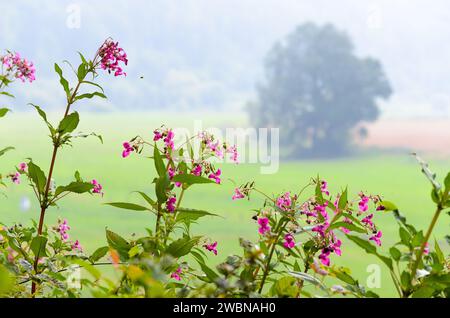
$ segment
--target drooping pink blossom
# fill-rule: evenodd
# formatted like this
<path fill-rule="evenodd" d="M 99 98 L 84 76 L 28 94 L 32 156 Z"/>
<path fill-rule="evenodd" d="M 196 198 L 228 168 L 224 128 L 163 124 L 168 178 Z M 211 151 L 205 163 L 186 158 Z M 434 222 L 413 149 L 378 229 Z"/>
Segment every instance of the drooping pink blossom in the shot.
<path fill-rule="evenodd" d="M 368 215 L 361 220 L 361 222 L 365 224 L 371 228 L 375 227 L 374 226 L 374 224 L 372 220 L 374 215 L 372 214 L 370 214 Z"/>
<path fill-rule="evenodd" d="M 323 265 L 328 266 L 330 265 L 330 258 L 329 260 L 330 250 L 327 248 L 323 248 L 325 249 L 322 249 L 321 253 L 318 258 L 320 258 L 319 259 Z"/>
<path fill-rule="evenodd" d="M 156 141 L 157 141 L 163 138 L 163 134 L 158 130 L 154 130 L 154 136 L 153 140 Z"/>
<path fill-rule="evenodd" d="M 11 181 L 16 184 L 20 184 L 21 180 L 20 179 L 20 174 L 19 172 L 15 172 L 15 173 L 11 175 Z"/>
<path fill-rule="evenodd" d="M 180 281 L 181 279 L 182 268 L 180 267 L 178 267 L 175 272 L 174 271 L 171 275 L 171 278 L 176 279 L 174 280 Z"/>
<path fill-rule="evenodd" d="M 172 196 L 168 198 L 166 202 L 166 208 L 168 212 L 173 213 L 175 211 L 176 197 L 174 196 Z"/>
<path fill-rule="evenodd" d="M 196 176 L 200 176 L 202 173 L 202 166 L 199 164 L 198 164 L 194 166 L 191 172 L 192 172 L 192 174 Z"/>
<path fill-rule="evenodd" d="M 290 249 L 294 248 L 296 244 L 295 243 L 294 236 L 293 238 L 292 234 L 289 233 L 285 235 L 284 238 L 283 246 L 289 249 Z"/>
<path fill-rule="evenodd" d="M 280 209 L 284 211 L 288 211 L 291 208 L 292 202 L 290 194 L 290 192 L 287 192 L 277 198 L 276 200 L 276 204 Z"/>
<path fill-rule="evenodd" d="M 114 72 L 114 76 L 126 75 L 122 68 L 119 64 L 119 62 L 123 62 L 126 66 L 128 63 L 127 55 L 123 49 L 118 46 L 118 42 L 115 42 L 111 39 L 107 39 L 102 45 L 99 49 L 98 54 L 100 58 L 100 66 L 103 70 L 107 70 L 109 74 L 110 73 Z"/>
<path fill-rule="evenodd" d="M 369 209 L 368 208 L 369 197 L 368 197 L 364 195 L 362 195 L 361 200 L 359 202 L 359 209 L 361 212 L 365 212 Z"/>
<path fill-rule="evenodd" d="M 27 163 L 23 162 L 19 164 L 19 170 L 23 172 L 27 172 L 28 171 L 28 167 Z"/>
<path fill-rule="evenodd" d="M 234 191 L 234 195 L 232 196 L 232 200 L 240 199 L 245 198 L 245 196 L 241 191 L 239 187 L 236 187 Z"/>
<path fill-rule="evenodd" d="M 330 192 L 328 190 L 327 186 L 327 182 L 324 180 L 322 180 L 320 186 L 321 192 L 324 193 L 328 196 L 329 196 Z"/>
<path fill-rule="evenodd" d="M 167 149 L 174 149 L 174 143 L 173 138 L 174 140 L 174 134 L 172 130 L 170 128 L 166 133 L 166 137 L 164 138 L 164 142 Z"/>
<path fill-rule="evenodd" d="M 76 240 L 71 246 L 72 250 L 77 250 L 81 252 L 83 251 L 83 249 L 80 243 L 79 244 L 79 240 Z"/>
<path fill-rule="evenodd" d="M 125 158 L 129 156 L 134 150 L 134 149 L 129 142 L 124 142 L 123 145 L 124 150 L 122 152 L 122 157 Z"/>
<path fill-rule="evenodd" d="M 63 221 L 59 223 L 57 230 L 60 235 L 61 239 L 61 240 L 66 241 L 69 239 L 69 234 L 67 233 L 70 229 L 70 227 L 68 224 L 67 220 L 63 220 Z"/>
<path fill-rule="evenodd" d="M 257 222 L 258 222 L 259 227 L 258 232 L 262 235 L 266 234 L 265 233 L 270 231 L 269 220 L 267 217 L 261 217 L 263 218 L 258 218 Z"/>
<path fill-rule="evenodd" d="M 204 244 L 203 247 L 209 251 L 213 252 L 216 256 L 218 252 L 217 251 L 217 244 L 218 244 L 216 240 L 215 242 L 214 242 L 210 244 Z"/>
<path fill-rule="evenodd" d="M 227 150 L 227 151 L 230 155 L 231 154 L 230 158 L 233 162 L 237 164 L 238 162 L 238 156 L 237 147 L 235 145 L 230 147 Z"/>
<path fill-rule="evenodd" d="M 383 232 L 379 231 L 378 232 L 369 238 L 369 240 L 370 240 L 374 241 L 376 245 L 381 246 L 381 241 L 382 233 Z"/>
<path fill-rule="evenodd" d="M 336 255 L 341 256 L 342 252 L 340 248 L 342 244 L 342 241 L 340 240 L 338 240 L 332 244 L 330 245 L 332 246 L 330 246 L 333 251 Z"/>
<path fill-rule="evenodd" d="M 91 182 L 94 186 L 92 192 L 93 190 L 93 193 L 97 194 L 101 194 L 103 196 L 104 194 L 102 190 L 103 188 L 101 184 L 95 179 L 94 178 Z"/>
<path fill-rule="evenodd" d="M 221 172 L 220 168 L 219 170 L 218 168 L 216 172 L 211 172 L 208 177 L 209 178 L 215 180 L 216 183 L 219 184 L 220 184 L 221 180 L 220 178 Z"/>

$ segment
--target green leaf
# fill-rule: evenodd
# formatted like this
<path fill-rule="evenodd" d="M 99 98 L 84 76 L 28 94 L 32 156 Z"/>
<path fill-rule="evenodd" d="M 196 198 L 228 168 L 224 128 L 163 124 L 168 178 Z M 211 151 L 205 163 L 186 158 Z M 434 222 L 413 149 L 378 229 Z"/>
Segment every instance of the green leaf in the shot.
<path fill-rule="evenodd" d="M 37 111 L 39 115 L 44 121 L 48 127 L 52 136 L 54 135 L 55 131 L 54 127 L 51 124 L 47 119 L 46 113 L 37 105 L 30 103 L 29 105 L 33 106 Z"/>
<path fill-rule="evenodd" d="M 442 264 L 445 262 L 445 258 L 444 254 L 441 249 L 436 239 L 435 238 L 435 243 L 434 245 L 436 254 L 439 262 Z"/>
<path fill-rule="evenodd" d="M 152 199 L 145 193 L 140 191 L 135 191 L 135 192 L 140 194 L 144 199 L 147 203 L 148 203 L 154 208 L 158 207 L 157 206 L 157 203 Z"/>
<path fill-rule="evenodd" d="M 445 192 L 448 193 L 450 192 L 450 172 L 449 172 L 446 177 L 444 181 L 445 188 Z"/>
<path fill-rule="evenodd" d="M 44 191 L 46 183 L 46 178 L 45 174 L 40 167 L 36 165 L 31 161 L 28 164 L 28 174 L 35 186 L 39 193 L 44 193 Z"/>
<path fill-rule="evenodd" d="M 159 150 L 156 145 L 156 142 L 154 146 L 154 151 L 153 155 L 154 163 L 156 170 L 159 176 L 161 177 L 166 175 L 166 168 Z"/>
<path fill-rule="evenodd" d="M 107 98 L 103 93 L 97 92 L 93 92 L 95 93 L 87 93 L 79 95 L 76 96 L 74 100 L 79 100 L 87 98 L 87 99 L 91 99 L 95 96 L 96 96 L 107 99 L 105 98 Z"/>
<path fill-rule="evenodd" d="M 344 222 L 334 222 L 328 229 L 330 230 L 338 228 L 343 227 L 351 231 L 361 233 L 367 233 L 367 231 L 366 230 L 355 225 Z"/>
<path fill-rule="evenodd" d="M 365 240 L 355 236 L 349 235 L 345 235 L 352 241 L 360 247 L 366 251 L 366 253 L 371 254 L 376 256 L 392 270 L 393 269 L 392 260 L 389 258 L 385 256 L 378 254 L 376 247 L 369 242 Z"/>
<path fill-rule="evenodd" d="M 209 280 L 210 282 L 214 282 L 219 276 L 215 271 L 206 265 L 201 255 L 198 253 L 194 251 L 191 251 L 192 256 L 193 255 L 197 262 L 200 266 L 202 270 L 205 274 Z"/>
<path fill-rule="evenodd" d="M 85 62 L 82 62 L 79 66 L 77 72 L 77 78 L 80 80 L 78 81 L 83 81 L 87 73 L 87 68 Z"/>
<path fill-rule="evenodd" d="M 338 206 L 339 210 L 344 210 L 347 205 L 348 197 L 347 199 L 348 193 L 347 187 L 344 192 L 341 195 L 339 199 Z"/>
<path fill-rule="evenodd" d="M 54 195 L 55 197 L 64 192 L 70 192 L 80 194 L 88 192 L 93 189 L 94 185 L 92 183 L 86 182 L 74 181 L 76 182 L 72 182 L 68 185 L 64 186 L 59 186 L 57 187 Z"/>
<path fill-rule="evenodd" d="M 8 292 L 12 289 L 14 284 L 14 280 L 12 276 L 9 272 L 4 266 L 0 264 L 0 297 L 7 293 Z"/>
<path fill-rule="evenodd" d="M 30 247 L 36 258 L 45 257 L 47 256 L 46 251 L 46 246 L 48 239 L 45 237 L 41 235 L 34 237 L 31 243 Z"/>
<path fill-rule="evenodd" d="M 4 95 L 9 97 L 14 98 L 14 95 L 5 91 L 1 92 L 0 91 L 0 95 Z"/>
<path fill-rule="evenodd" d="M 116 233 L 113 232 L 106 229 L 106 236 L 108 244 L 112 249 L 116 250 L 119 255 L 119 256 L 122 261 L 125 261 L 129 259 L 128 253 L 131 247 L 131 246 L 126 240 Z"/>
<path fill-rule="evenodd" d="M 397 206 L 393 203 L 389 201 L 381 201 L 380 204 L 381 205 L 386 209 L 384 211 L 388 212 L 389 211 L 398 211 L 398 210 Z"/>
<path fill-rule="evenodd" d="M 60 81 L 61 85 L 62 85 L 67 97 L 68 100 L 70 96 L 70 93 L 69 84 L 67 80 L 63 77 L 62 70 L 56 62 L 54 65 L 54 67 L 56 72 L 59 76 L 60 77 Z"/>
<path fill-rule="evenodd" d="M 105 247 L 101 247 L 95 250 L 93 254 L 89 257 L 89 260 L 93 263 L 97 262 L 99 260 L 105 256 L 108 252 L 109 251 L 109 247 L 107 246 L 103 246 Z"/>
<path fill-rule="evenodd" d="M 95 86 L 100 89 L 103 91 L 101 92 L 104 92 L 103 88 L 98 84 L 93 82 L 88 81 L 84 81 L 81 83 L 89 84 Z"/>
<path fill-rule="evenodd" d="M 313 284 L 313 285 L 317 286 L 323 290 L 327 290 L 326 288 L 319 279 L 306 273 L 301 272 L 289 271 L 289 274 L 293 276 L 294 277 Z"/>
<path fill-rule="evenodd" d="M 66 118 L 63 118 L 58 127 L 58 131 L 62 134 L 70 133 L 76 129 L 79 123 L 79 116 L 78 112 L 74 112 L 64 117 Z"/>
<path fill-rule="evenodd" d="M 391 247 L 389 251 L 390 253 L 390 254 L 395 261 L 399 261 L 402 255 L 400 251 L 396 248 L 395 247 Z"/>
<path fill-rule="evenodd" d="M 402 227 L 400 227 L 399 230 L 399 235 L 401 239 L 401 241 L 404 245 L 409 247 L 410 245 L 411 236 L 409 232 L 405 229 Z"/>
<path fill-rule="evenodd" d="M 166 252 L 174 257 L 178 258 L 188 254 L 190 253 L 192 248 L 197 244 L 200 238 L 201 237 L 192 237 L 194 238 L 187 237 L 183 237 L 173 242 L 167 247 Z"/>
<path fill-rule="evenodd" d="M 324 200 L 321 188 L 321 181 L 319 177 L 317 177 L 316 184 L 315 193 L 317 202 L 322 205 L 324 202 Z"/>
<path fill-rule="evenodd" d="M 434 294 L 435 290 L 435 289 L 429 286 L 422 286 L 414 292 L 411 296 L 413 298 L 429 298 Z"/>
<path fill-rule="evenodd" d="M 167 173 L 165 173 L 165 174 L 157 179 L 156 178 L 155 188 L 155 192 L 159 203 L 161 204 L 165 202 L 166 202 L 167 198 L 167 189 L 170 184 L 169 178 Z"/>
<path fill-rule="evenodd" d="M 189 185 L 197 184 L 216 183 L 214 180 L 203 177 L 190 174 L 177 174 L 179 175 L 174 176 L 171 181 L 174 182 L 178 182 Z"/>
<path fill-rule="evenodd" d="M 7 147 L 5 148 L 0 150 L 0 156 L 2 156 L 7 152 L 16 148 L 12 147 Z"/>
<path fill-rule="evenodd" d="M 424 236 L 422 231 L 419 232 L 415 234 L 413 238 L 411 242 L 411 244 L 414 246 L 412 247 L 417 247 L 421 246 L 424 240 Z"/>
<path fill-rule="evenodd" d="M 118 208 L 130 210 L 139 211 L 148 211 L 148 208 L 147 208 L 143 206 L 131 203 L 121 202 L 112 202 L 110 203 L 103 203 L 106 205 L 110 205 Z"/>
<path fill-rule="evenodd" d="M 143 253 L 144 251 L 144 249 L 142 245 L 140 244 L 132 247 L 128 252 L 128 256 L 131 258 L 137 255 L 139 255 Z"/>
<path fill-rule="evenodd" d="M 0 108 L 0 118 L 5 116 L 10 110 L 7 108 Z"/>
<path fill-rule="evenodd" d="M 188 222 L 194 221 L 202 217 L 207 216 L 220 216 L 203 210 L 189 209 L 180 207 L 177 210 L 176 222 L 181 222 L 179 221 L 186 222 L 190 223 Z"/>

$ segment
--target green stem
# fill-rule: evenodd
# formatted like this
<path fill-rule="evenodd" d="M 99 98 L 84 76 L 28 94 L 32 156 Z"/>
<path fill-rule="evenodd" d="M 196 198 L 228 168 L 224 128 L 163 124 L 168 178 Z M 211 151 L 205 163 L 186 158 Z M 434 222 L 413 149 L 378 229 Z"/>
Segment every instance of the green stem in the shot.
<path fill-rule="evenodd" d="M 441 205 L 442 204 L 438 204 L 436 211 L 430 224 L 427 231 L 423 242 L 418 253 L 416 255 L 416 259 L 412 266 L 411 275 L 411 280 L 412 282 L 415 278 L 417 271 L 417 270 L 422 259 L 423 254 L 426 247 L 426 245 L 430 238 L 432 232 L 436 224 L 440 214 L 443 209 Z"/>

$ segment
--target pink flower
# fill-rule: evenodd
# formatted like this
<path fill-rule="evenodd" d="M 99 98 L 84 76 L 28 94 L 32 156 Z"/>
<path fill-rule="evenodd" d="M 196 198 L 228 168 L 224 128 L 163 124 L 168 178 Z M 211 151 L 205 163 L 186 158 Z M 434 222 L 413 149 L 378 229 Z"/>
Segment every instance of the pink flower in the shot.
<path fill-rule="evenodd" d="M 239 188 L 235 188 L 235 192 L 233 196 L 232 195 L 232 200 L 240 199 L 245 198 L 245 195 L 241 192 Z"/>
<path fill-rule="evenodd" d="M 376 211 L 382 211 L 386 209 L 385 206 L 381 205 L 378 205 L 376 209 Z"/>
<path fill-rule="evenodd" d="M 166 137 L 164 139 L 165 147 L 166 145 L 167 149 L 172 149 L 174 148 L 174 144 L 173 140 L 174 138 L 174 134 L 172 130 L 170 128 L 167 132 Z"/>
<path fill-rule="evenodd" d="M 425 244 L 424 253 L 426 255 L 428 255 L 430 251 L 429 247 L 429 243 L 428 242 Z"/>
<path fill-rule="evenodd" d="M 371 228 L 373 228 L 374 224 L 372 220 L 374 215 L 372 214 L 370 214 L 368 215 L 360 221 L 363 223 L 367 225 Z"/>
<path fill-rule="evenodd" d="M 181 280 L 181 276 L 180 276 L 182 272 L 182 268 L 180 267 L 178 267 L 176 271 L 171 274 L 171 278 L 175 279 L 175 280 L 179 281 Z"/>
<path fill-rule="evenodd" d="M 71 246 L 72 250 L 77 250 L 81 252 L 82 252 L 83 249 L 78 240 L 76 240 Z"/>
<path fill-rule="evenodd" d="M 174 196 L 170 197 L 169 197 L 166 202 L 166 208 L 168 212 L 173 213 L 175 211 L 176 197 Z"/>
<path fill-rule="evenodd" d="M 363 194 L 359 203 L 359 209 L 361 212 L 365 212 L 369 209 L 368 208 L 369 197 L 368 197 L 364 195 Z"/>
<path fill-rule="evenodd" d="M 381 246 L 381 242 L 380 238 L 382 237 L 382 233 L 383 232 L 379 231 L 374 235 L 372 236 L 368 239 L 374 241 L 376 245 Z"/>
<path fill-rule="evenodd" d="M 27 172 L 28 171 L 28 167 L 27 163 L 23 163 L 25 162 L 19 164 L 19 170 L 23 172 Z"/>
<path fill-rule="evenodd" d="M 215 172 L 211 172 L 208 177 L 208 178 L 213 179 L 214 179 L 217 184 L 220 184 L 221 180 L 219 176 L 221 175 L 221 170 L 219 169 Z"/>
<path fill-rule="evenodd" d="M 290 191 L 285 193 L 276 199 L 276 204 L 280 209 L 284 211 L 288 211 L 290 209 L 292 202 L 290 195 Z"/>
<path fill-rule="evenodd" d="M 18 53 L 7 52 L 9 53 L 3 56 L 0 56 L 0 60 L 6 69 L 6 74 L 4 74 L 7 78 L 9 74 L 15 78 L 20 79 L 23 83 L 27 79 L 30 83 L 35 80 L 35 68 L 32 62 L 30 62 L 26 59 L 22 59 Z"/>
<path fill-rule="evenodd" d="M 12 176 L 11 174 L 11 181 L 16 184 L 20 184 L 20 174 L 19 172 L 15 172 Z"/>
<path fill-rule="evenodd" d="M 196 165 L 195 165 L 191 172 L 192 172 L 192 174 L 196 176 L 200 176 L 202 172 L 202 166 L 198 164 Z"/>
<path fill-rule="evenodd" d="M 103 188 L 101 184 L 95 179 L 93 179 L 90 183 L 94 185 L 93 189 L 93 193 L 100 194 L 103 196 L 104 194 L 102 191 Z"/>
<path fill-rule="evenodd" d="M 289 249 L 291 249 L 295 247 L 295 242 L 294 237 L 290 234 L 289 233 L 285 235 L 284 238 L 283 246 Z"/>
<path fill-rule="evenodd" d="M 154 136 L 153 140 L 156 141 L 157 141 L 163 138 L 163 134 L 158 130 L 154 130 Z"/>
<path fill-rule="evenodd" d="M 341 240 L 337 240 L 336 242 L 331 245 L 331 248 L 336 255 L 341 256 L 342 252 L 340 248 L 342 243 L 342 241 Z"/>
<path fill-rule="evenodd" d="M 125 158 L 129 156 L 134 150 L 134 149 L 129 142 L 124 142 L 123 145 L 124 151 L 123 149 L 122 156 L 124 158 Z"/>
<path fill-rule="evenodd" d="M 238 155 L 237 148 L 236 146 L 232 146 L 227 149 L 227 153 L 230 153 L 231 154 L 230 159 L 237 164 L 238 162 Z"/>
<path fill-rule="evenodd" d="M 322 205 L 318 204 L 315 205 L 314 210 L 322 215 L 323 219 L 324 217 L 325 221 L 327 221 L 329 220 L 329 216 L 326 210 L 327 205 L 328 207 L 328 202 L 326 202 Z"/>
<path fill-rule="evenodd" d="M 70 230 L 70 226 L 68 224 L 67 220 L 62 221 L 64 222 L 60 222 L 58 227 L 57 230 L 59 232 L 61 239 L 61 240 L 66 241 L 69 239 L 69 236 L 67 232 Z"/>
<path fill-rule="evenodd" d="M 327 188 L 327 182 L 323 180 L 322 179 L 320 188 L 322 193 L 324 193 L 328 196 L 330 194 Z"/>
<path fill-rule="evenodd" d="M 259 227 L 258 232 L 262 235 L 266 234 L 265 233 L 270 231 L 270 226 L 268 225 L 269 223 L 269 219 L 265 217 L 261 217 L 263 218 L 258 218 L 257 223 L 258 221 Z"/>
<path fill-rule="evenodd" d="M 218 245 L 217 240 L 216 242 L 209 244 L 204 244 L 203 247 L 209 251 L 213 252 L 216 256 L 218 252 L 217 251 L 217 243 Z"/>
<path fill-rule="evenodd" d="M 321 255 L 320 253 L 319 258 L 322 264 L 326 266 L 329 266 L 330 264 L 330 258 L 329 260 L 330 250 L 328 248 L 324 248 L 323 250 L 322 248 Z"/>
<path fill-rule="evenodd" d="M 111 39 L 107 39 L 102 45 L 99 49 L 98 54 L 100 56 L 101 60 L 100 59 L 101 68 L 108 71 L 108 73 L 114 72 L 114 76 L 127 75 L 123 71 L 121 67 L 119 66 L 119 62 L 123 62 L 126 66 L 128 62 L 127 55 L 123 49 L 118 46 L 118 42 L 115 42 Z"/>
<path fill-rule="evenodd" d="M 315 232 L 319 233 L 320 236 L 325 237 L 326 235 L 326 231 L 328 228 L 330 223 L 326 222 L 325 223 L 316 225 L 313 229 L 312 227 L 312 231 Z"/>

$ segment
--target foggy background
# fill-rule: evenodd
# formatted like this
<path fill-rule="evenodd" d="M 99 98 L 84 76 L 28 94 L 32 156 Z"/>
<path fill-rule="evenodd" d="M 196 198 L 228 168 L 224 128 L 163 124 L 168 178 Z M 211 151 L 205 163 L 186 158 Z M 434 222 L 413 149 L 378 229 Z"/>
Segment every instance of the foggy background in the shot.
<path fill-rule="evenodd" d="M 365 143 L 377 145 L 379 138 L 392 143 L 392 129 L 401 120 L 402 124 L 396 128 L 402 132 L 417 131 L 418 125 L 438 118 L 439 123 L 420 128 L 422 132 L 431 129 L 436 136 L 445 134 L 450 116 L 450 65 L 447 61 L 450 55 L 450 6 L 447 0 L 394 0 L 368 1 L 346 0 L 335 1 L 269 0 L 213 0 L 172 1 L 168 0 L 134 1 L 63 1 L 59 0 L 37 1 L 8 1 L 0 0 L 0 47 L 17 51 L 35 63 L 37 80 L 33 84 L 13 85 L 11 92 L 17 95 L 13 110 L 25 110 L 28 102 L 36 103 L 48 110 L 58 109 L 64 96 L 53 70 L 53 63 L 64 60 L 77 61 L 77 50 L 91 56 L 105 38 L 110 36 L 119 42 L 129 56 L 126 78 L 100 78 L 109 100 L 89 100 L 89 111 L 109 112 L 124 111 L 212 111 L 245 114 L 245 106 L 256 99 L 256 85 L 264 79 L 264 59 L 275 43 L 282 40 L 298 26 L 309 21 L 320 25 L 331 23 L 339 30 L 347 33 L 352 41 L 357 56 L 375 58 L 380 62 L 391 85 L 393 93 L 388 100 L 378 102 L 382 114 L 376 127 L 371 127 Z M 417 141 L 417 137 L 407 133 L 397 136 L 401 144 L 407 137 Z M 73 24 L 72 15 L 80 13 L 79 27 Z M 417 120 L 407 124 L 406 119 Z"/>

